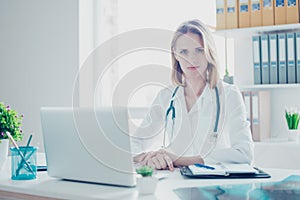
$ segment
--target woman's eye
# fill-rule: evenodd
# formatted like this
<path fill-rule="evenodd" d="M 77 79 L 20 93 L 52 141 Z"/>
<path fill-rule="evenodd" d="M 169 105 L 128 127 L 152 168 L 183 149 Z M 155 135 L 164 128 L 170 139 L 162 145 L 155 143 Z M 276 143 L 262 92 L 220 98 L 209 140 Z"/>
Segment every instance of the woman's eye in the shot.
<path fill-rule="evenodd" d="M 202 48 L 196 48 L 196 52 L 199 53 L 204 53 L 204 49 Z"/>
<path fill-rule="evenodd" d="M 187 50 L 180 50 L 179 53 L 182 54 L 187 54 Z"/>

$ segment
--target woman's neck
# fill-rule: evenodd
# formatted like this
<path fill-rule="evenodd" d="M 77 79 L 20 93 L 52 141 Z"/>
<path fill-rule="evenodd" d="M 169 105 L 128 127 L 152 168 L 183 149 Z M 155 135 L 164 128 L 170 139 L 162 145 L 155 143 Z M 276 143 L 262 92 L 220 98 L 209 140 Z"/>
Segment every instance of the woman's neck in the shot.
<path fill-rule="evenodd" d="M 206 81 L 203 79 L 196 78 L 194 79 L 190 79 L 186 80 L 185 92 L 185 96 L 192 97 L 199 97 L 202 93 L 206 85 Z"/>

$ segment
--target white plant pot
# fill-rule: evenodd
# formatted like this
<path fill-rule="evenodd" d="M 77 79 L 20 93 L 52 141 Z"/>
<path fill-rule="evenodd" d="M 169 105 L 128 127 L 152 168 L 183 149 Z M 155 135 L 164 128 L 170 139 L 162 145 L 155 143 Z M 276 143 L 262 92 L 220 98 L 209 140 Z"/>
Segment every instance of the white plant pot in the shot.
<path fill-rule="evenodd" d="M 290 141 L 294 141 L 298 142 L 299 138 L 299 129 L 289 129 L 288 132 L 288 140 Z"/>
<path fill-rule="evenodd" d="M 147 177 L 138 177 L 137 180 L 137 187 L 140 195 L 141 194 L 154 194 L 155 192 L 158 181 L 159 180 L 155 177 L 149 176 Z"/>
<path fill-rule="evenodd" d="M 7 139 L 2 139 L 0 145 L 0 170 L 1 170 L 8 156 L 9 140 Z"/>

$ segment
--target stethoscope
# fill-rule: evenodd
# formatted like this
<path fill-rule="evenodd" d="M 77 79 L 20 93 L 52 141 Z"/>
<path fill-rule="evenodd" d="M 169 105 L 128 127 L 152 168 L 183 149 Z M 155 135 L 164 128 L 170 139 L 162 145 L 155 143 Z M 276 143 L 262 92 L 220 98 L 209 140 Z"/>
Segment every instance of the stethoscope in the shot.
<path fill-rule="evenodd" d="M 166 112 L 165 119 L 164 129 L 163 142 L 163 148 L 165 148 L 167 147 L 166 142 L 166 132 L 168 124 L 168 117 L 170 114 L 171 112 L 172 125 L 171 132 L 171 136 L 170 138 L 173 138 L 174 136 L 174 128 L 176 115 L 176 111 L 174 105 L 175 96 L 179 88 L 179 86 L 177 86 L 173 92 L 170 102 L 170 104 Z M 215 87 L 216 103 L 216 117 L 214 126 L 212 134 L 210 139 L 212 140 L 214 144 L 213 143 L 211 150 L 205 155 L 208 155 L 212 150 L 215 146 L 217 141 L 218 135 L 218 129 L 220 114 L 220 100 L 218 87 Z M 170 141 L 173 140 L 171 139 L 170 139 Z"/>

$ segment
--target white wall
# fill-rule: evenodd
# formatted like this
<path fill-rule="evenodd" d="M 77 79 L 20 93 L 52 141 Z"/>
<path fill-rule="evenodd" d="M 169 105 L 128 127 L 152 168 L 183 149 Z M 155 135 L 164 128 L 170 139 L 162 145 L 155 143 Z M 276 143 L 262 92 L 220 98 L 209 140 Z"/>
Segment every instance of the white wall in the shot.
<path fill-rule="evenodd" d="M 30 133 L 34 132 L 33 143 L 43 149 L 41 127 L 39 110 L 41 106 L 71 106 L 73 95 L 73 85 L 79 66 L 79 48 L 78 29 L 79 23 L 78 0 L 4 0 L 0 0 L 0 100 L 8 104 L 19 112 L 25 115 L 23 122 L 23 129 L 25 133 L 25 143 Z M 77 94 L 75 94 L 75 104 L 78 104 Z"/>

